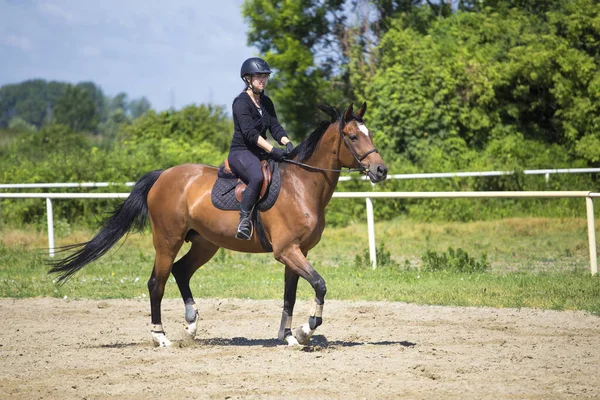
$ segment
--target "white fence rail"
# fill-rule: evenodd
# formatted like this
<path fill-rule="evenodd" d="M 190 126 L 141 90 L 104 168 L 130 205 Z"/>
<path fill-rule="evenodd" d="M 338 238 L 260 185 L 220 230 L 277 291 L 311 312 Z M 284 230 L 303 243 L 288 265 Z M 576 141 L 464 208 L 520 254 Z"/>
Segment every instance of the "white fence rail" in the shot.
<path fill-rule="evenodd" d="M 436 173 L 395 174 L 388 175 L 387 179 L 419 179 L 442 178 L 467 177 L 485 177 L 509 175 L 515 174 L 515 171 L 482 171 L 478 172 L 458 172 Z M 524 170 L 521 172 L 525 175 L 544 175 L 547 184 L 549 182 L 550 174 L 592 173 L 600 173 L 600 168 L 571 168 L 567 169 L 550 169 L 528 170 Z M 348 181 L 354 179 L 348 176 L 344 176 L 340 177 L 340 181 Z M 369 179 L 363 175 L 360 179 L 364 180 Z"/>
<path fill-rule="evenodd" d="M 586 191 L 535 191 L 523 192 L 509 191 L 503 192 L 488 192 L 335 192 L 332 198 L 366 198 L 368 236 L 370 261 L 373 268 L 377 267 L 373 206 L 372 202 L 373 198 L 459 198 L 585 198 L 587 219 L 590 266 L 591 274 L 595 276 L 598 272 L 593 198 L 600 197 L 600 193 L 594 193 Z M 52 199 L 90 199 L 113 198 L 127 198 L 130 193 L 4 193 L 0 193 L 0 198 L 46 198 L 48 229 L 49 255 L 53 258 L 55 248 L 53 222 L 53 216 Z"/>
<path fill-rule="evenodd" d="M 82 182 L 80 183 L 30 183 L 8 184 L 0 184 L 0 189 L 24 189 L 47 188 L 90 188 L 116 186 L 125 186 L 129 187 L 133 186 L 136 182 L 115 183 L 117 182 Z M 478 172 L 457 172 L 435 173 L 397 174 L 389 174 L 386 179 L 419 179 L 442 178 L 465 177 L 483 177 L 511 175 L 516 173 L 513 171 L 480 171 Z M 600 168 L 570 168 L 566 169 L 551 169 L 525 170 L 521 172 L 526 175 L 544 175 L 547 183 L 551 174 L 593 173 L 600 173 Z M 340 176 L 339 181 L 349 181 L 356 178 L 349 176 Z M 367 180 L 367 177 L 363 176 L 357 179 Z"/>

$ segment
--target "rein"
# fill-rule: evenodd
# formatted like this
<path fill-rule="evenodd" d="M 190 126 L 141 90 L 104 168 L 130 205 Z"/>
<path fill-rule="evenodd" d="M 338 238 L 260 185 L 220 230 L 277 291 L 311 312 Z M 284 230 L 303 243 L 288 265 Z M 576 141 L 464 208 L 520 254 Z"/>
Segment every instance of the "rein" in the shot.
<path fill-rule="evenodd" d="M 362 173 L 367 174 L 369 167 L 368 163 L 366 167 L 362 162 L 366 157 L 372 153 L 378 153 L 378 150 L 374 147 L 361 156 L 359 156 L 351 145 L 346 137 L 343 132 L 343 121 L 340 121 L 340 123 L 338 126 L 338 131 L 346 146 L 349 150 L 359 165 L 359 168 L 347 168 L 345 172 L 358 172 Z M 303 163 L 289 159 L 285 159 L 282 161 L 292 164 L 311 169 L 318 171 L 335 172 L 344 172 L 344 169 L 328 169 L 324 168 L 316 167 Z"/>
<path fill-rule="evenodd" d="M 346 170 L 342 169 L 329 169 L 317 167 L 289 159 L 285 159 L 282 161 L 288 163 L 292 164 L 311 169 L 318 171 L 335 172 L 364 172 L 366 168 L 347 168 Z"/>

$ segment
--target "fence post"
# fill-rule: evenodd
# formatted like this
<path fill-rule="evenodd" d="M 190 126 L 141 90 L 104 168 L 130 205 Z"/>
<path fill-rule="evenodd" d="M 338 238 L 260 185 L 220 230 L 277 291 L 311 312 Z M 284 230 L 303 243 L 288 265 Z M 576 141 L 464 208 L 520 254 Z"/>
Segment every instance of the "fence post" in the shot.
<path fill-rule="evenodd" d="M 52 202 L 50 198 L 46 198 L 47 217 L 48 233 L 49 255 L 50 257 L 54 257 L 54 238 L 53 219 L 53 215 Z"/>
<path fill-rule="evenodd" d="M 595 276 L 598 272 L 597 255 L 596 243 L 595 230 L 595 223 L 593 201 L 592 197 L 588 196 L 586 199 L 587 225 L 588 225 L 588 235 L 590 258 L 590 262 L 591 274 Z"/>
<path fill-rule="evenodd" d="M 374 227 L 373 205 L 371 199 L 367 197 L 366 200 L 367 217 L 368 229 L 369 253 L 370 257 L 370 261 L 373 269 L 376 269 L 377 266 L 376 255 L 375 232 Z"/>

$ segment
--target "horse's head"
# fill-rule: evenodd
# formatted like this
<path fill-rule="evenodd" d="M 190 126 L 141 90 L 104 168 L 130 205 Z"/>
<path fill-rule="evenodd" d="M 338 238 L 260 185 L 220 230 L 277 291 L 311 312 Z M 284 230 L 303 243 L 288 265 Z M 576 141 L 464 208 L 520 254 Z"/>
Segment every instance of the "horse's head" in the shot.
<path fill-rule="evenodd" d="M 358 168 L 370 178 L 371 182 L 376 183 L 386 179 L 388 170 L 382 158 L 375 147 L 372 140 L 373 136 L 371 132 L 364 123 L 363 118 L 368 104 L 364 103 L 354 114 L 352 103 L 343 114 L 339 122 L 339 131 L 344 145 L 340 152 L 340 161 L 344 167 L 353 168 Z"/>

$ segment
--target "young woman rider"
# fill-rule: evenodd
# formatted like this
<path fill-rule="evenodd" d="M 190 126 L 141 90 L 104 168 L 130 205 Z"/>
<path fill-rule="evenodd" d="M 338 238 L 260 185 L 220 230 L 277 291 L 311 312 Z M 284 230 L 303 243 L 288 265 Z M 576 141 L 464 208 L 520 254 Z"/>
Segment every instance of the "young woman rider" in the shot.
<path fill-rule="evenodd" d="M 243 193 L 240 212 L 240 219 L 235 238 L 249 240 L 252 235 L 252 227 L 251 216 L 259 195 L 263 177 L 259 161 L 268 157 L 281 162 L 294 147 L 277 118 L 273 103 L 263 92 L 271 72 L 268 64 L 262 58 L 252 57 L 242 63 L 240 75 L 246 86 L 244 90 L 234 99 L 232 107 L 234 124 L 234 133 L 229 152 L 228 159 L 231 170 L 246 183 L 247 187 Z M 281 145 L 286 146 L 286 151 L 280 148 L 272 146 L 266 139 L 266 130 L 269 130 L 272 137 Z"/>

